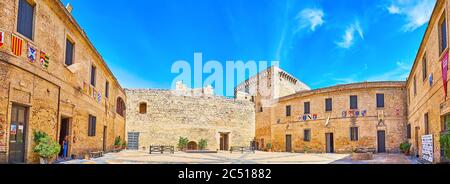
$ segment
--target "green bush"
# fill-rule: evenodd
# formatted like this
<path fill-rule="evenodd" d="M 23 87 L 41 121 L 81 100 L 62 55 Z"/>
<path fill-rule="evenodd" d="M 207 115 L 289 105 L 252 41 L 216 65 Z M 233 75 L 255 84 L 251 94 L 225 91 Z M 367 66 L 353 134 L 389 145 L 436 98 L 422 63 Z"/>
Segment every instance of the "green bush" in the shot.
<path fill-rule="evenodd" d="M 178 147 L 179 150 L 184 150 L 186 148 L 189 141 L 188 138 L 182 137 L 180 137 L 178 143 L 177 147 Z"/>
<path fill-rule="evenodd" d="M 304 146 L 304 152 L 309 153 L 311 150 L 312 149 L 307 146 Z"/>
<path fill-rule="evenodd" d="M 450 129 L 448 128 L 447 128 L 447 132 L 445 132 L 445 133 L 441 135 L 440 140 L 441 147 L 443 148 L 444 152 L 444 157 L 448 159 L 450 159 Z M 447 127 L 449 127 L 450 127 L 450 122 L 447 122 Z"/>
<path fill-rule="evenodd" d="M 207 146 L 207 140 L 203 139 L 201 139 L 198 144 L 199 145 L 199 149 L 202 150 L 204 150 Z"/>
<path fill-rule="evenodd" d="M 409 152 L 411 147 L 411 144 L 408 142 L 404 142 L 400 144 L 400 151 L 401 149 L 402 153 L 406 153 L 405 154 Z"/>
<path fill-rule="evenodd" d="M 38 143 L 40 139 L 44 137 L 48 137 L 48 134 L 44 132 L 39 131 L 35 131 L 34 134 L 34 139 L 33 139 L 35 143 Z"/>
<path fill-rule="evenodd" d="M 120 137 L 116 137 L 114 142 L 114 146 L 121 146 L 121 138 Z"/>
<path fill-rule="evenodd" d="M 272 144 L 270 143 L 269 142 L 266 146 L 267 149 L 272 149 Z"/>
<path fill-rule="evenodd" d="M 33 149 L 33 152 L 37 153 L 40 157 L 45 158 L 52 158 L 57 155 L 60 151 L 61 147 L 58 143 L 50 138 L 46 133 L 38 131 L 39 132 L 34 132 L 34 141 L 36 145 Z"/>
<path fill-rule="evenodd" d="M 449 159 L 450 157 L 450 132 L 446 132 L 445 134 L 441 135 L 440 140 L 441 145 L 444 151 L 444 156 Z"/>

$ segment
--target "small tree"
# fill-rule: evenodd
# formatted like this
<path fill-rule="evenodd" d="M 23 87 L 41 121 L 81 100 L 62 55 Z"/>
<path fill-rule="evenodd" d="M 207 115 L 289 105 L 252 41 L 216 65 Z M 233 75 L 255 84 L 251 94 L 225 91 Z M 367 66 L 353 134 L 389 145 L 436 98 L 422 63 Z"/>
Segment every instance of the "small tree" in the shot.
<path fill-rule="evenodd" d="M 187 146 L 189 141 L 188 138 L 184 137 L 180 137 L 178 143 L 178 145 L 177 146 L 179 150 L 185 150 L 185 149 Z"/>
<path fill-rule="evenodd" d="M 206 139 L 202 139 L 200 140 L 198 146 L 199 144 L 199 149 L 202 150 L 203 150 L 207 147 L 207 143 L 208 144 Z"/>

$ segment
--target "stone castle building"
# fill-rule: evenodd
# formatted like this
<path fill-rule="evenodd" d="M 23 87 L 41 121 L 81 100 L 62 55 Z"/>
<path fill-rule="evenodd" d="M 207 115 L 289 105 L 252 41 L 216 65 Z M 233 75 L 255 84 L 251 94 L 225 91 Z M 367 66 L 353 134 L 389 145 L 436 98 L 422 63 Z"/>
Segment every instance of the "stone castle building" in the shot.
<path fill-rule="evenodd" d="M 125 93 L 100 55 L 93 46 L 82 29 L 70 14 L 71 8 L 65 8 L 59 0 L 0 0 L 0 8 L 0 136 L 0 163 L 36 163 L 40 159 L 32 150 L 34 146 L 33 137 L 33 131 L 44 131 L 56 141 L 61 142 L 64 137 L 68 135 L 69 145 L 69 155 L 80 156 L 91 151 L 108 151 L 114 148 L 114 139 L 119 136 L 124 139 L 125 119 Z"/>
<path fill-rule="evenodd" d="M 361 83 L 342 85 L 302 92 L 279 98 L 277 104 L 265 111 L 259 112 L 258 115 L 268 119 L 272 122 L 271 129 L 271 141 L 275 151 L 301 152 L 308 151 L 312 152 L 343 153 L 348 153 L 353 151 L 357 148 L 372 148 L 379 152 L 398 152 L 399 145 L 405 140 L 406 113 L 405 91 L 404 82 L 375 82 L 373 83 Z"/>
<path fill-rule="evenodd" d="M 151 145 L 166 145 L 177 146 L 180 137 L 188 138 L 189 142 L 188 147 L 189 150 L 199 150 L 198 144 L 201 139 L 205 139 L 207 143 L 206 149 L 211 151 L 224 150 L 228 150 L 233 146 L 249 146 L 254 137 L 255 127 L 255 115 L 253 103 L 245 101 L 215 96 L 211 86 L 198 89 L 190 89 L 178 81 L 175 90 L 139 89 L 126 89 L 127 99 L 127 125 L 126 127 L 129 149 L 147 149 Z"/>
<path fill-rule="evenodd" d="M 256 111 L 256 135 L 255 139 L 258 150 L 266 150 L 271 145 L 273 151 L 302 152 L 306 151 L 319 152 L 351 152 L 357 148 L 372 148 L 382 152 L 398 152 L 399 144 L 405 140 L 406 127 L 406 93 L 404 82 L 382 82 L 341 85 L 320 89 L 312 90 L 306 85 L 286 72 L 276 67 L 271 67 L 239 85 L 236 89 L 236 98 L 247 99 L 254 102 Z"/>

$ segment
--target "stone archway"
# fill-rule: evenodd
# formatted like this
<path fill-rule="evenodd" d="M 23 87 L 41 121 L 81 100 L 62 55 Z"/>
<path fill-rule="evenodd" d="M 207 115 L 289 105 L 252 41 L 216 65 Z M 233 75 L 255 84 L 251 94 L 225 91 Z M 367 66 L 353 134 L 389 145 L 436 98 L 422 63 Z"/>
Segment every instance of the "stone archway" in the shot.
<path fill-rule="evenodd" d="M 187 145 L 187 150 L 198 150 L 198 147 L 196 142 L 194 141 L 190 141 Z"/>

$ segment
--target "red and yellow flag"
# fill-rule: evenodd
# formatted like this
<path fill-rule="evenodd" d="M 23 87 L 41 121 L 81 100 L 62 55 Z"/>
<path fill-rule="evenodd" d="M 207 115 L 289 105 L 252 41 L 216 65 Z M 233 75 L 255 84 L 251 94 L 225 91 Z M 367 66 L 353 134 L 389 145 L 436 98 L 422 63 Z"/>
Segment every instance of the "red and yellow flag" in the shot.
<path fill-rule="evenodd" d="M 23 41 L 22 39 L 14 35 L 12 35 L 12 50 L 13 54 L 17 56 L 21 56 L 22 55 L 22 51 Z"/>

